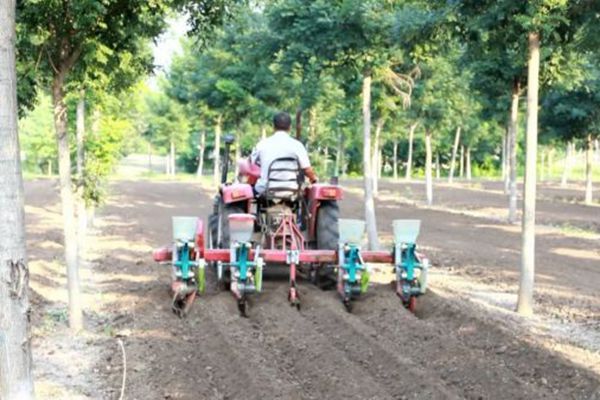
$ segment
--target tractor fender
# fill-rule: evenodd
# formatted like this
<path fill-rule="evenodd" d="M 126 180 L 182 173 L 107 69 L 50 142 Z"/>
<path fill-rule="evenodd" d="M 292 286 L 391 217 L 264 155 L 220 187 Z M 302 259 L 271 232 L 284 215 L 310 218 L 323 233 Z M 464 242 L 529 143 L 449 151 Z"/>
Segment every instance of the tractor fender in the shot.
<path fill-rule="evenodd" d="M 327 200 L 331 201 L 336 200 L 341 200 L 343 197 L 343 190 L 340 186 L 329 184 L 313 184 L 308 190 L 307 196 L 310 201 L 319 200 Z"/>
<path fill-rule="evenodd" d="M 240 183 L 235 183 L 230 185 L 222 187 L 222 197 L 225 204 L 228 204 L 236 202 L 253 199 L 254 195 L 253 190 L 250 184 Z"/>
<path fill-rule="evenodd" d="M 316 221 L 318 210 L 322 202 L 337 201 L 343 199 L 343 189 L 339 186 L 331 184 L 314 184 L 307 188 L 305 195 L 309 202 L 309 211 L 310 215 L 309 228 L 309 239 L 313 241 L 316 236 Z"/>

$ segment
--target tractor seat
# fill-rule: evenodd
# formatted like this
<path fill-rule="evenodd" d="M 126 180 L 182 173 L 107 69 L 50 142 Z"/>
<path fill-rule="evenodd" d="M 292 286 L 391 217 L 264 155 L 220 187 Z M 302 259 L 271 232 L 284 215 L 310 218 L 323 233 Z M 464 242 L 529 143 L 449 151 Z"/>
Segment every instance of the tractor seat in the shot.
<path fill-rule="evenodd" d="M 301 183 L 303 179 L 303 175 L 297 159 L 293 158 L 278 158 L 271 162 L 268 171 L 268 177 L 264 195 L 267 200 L 276 203 L 284 201 L 295 202 L 300 196 Z"/>

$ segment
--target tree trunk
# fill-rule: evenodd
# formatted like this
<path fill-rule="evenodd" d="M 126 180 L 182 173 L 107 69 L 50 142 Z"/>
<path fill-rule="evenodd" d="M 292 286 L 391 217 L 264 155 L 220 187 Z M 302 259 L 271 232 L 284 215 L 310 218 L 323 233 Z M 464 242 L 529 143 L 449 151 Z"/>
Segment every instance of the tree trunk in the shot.
<path fill-rule="evenodd" d="M 171 164 L 170 159 L 170 155 L 168 152 L 165 157 L 165 174 L 168 176 L 170 176 L 171 173 L 170 172 Z"/>
<path fill-rule="evenodd" d="M 588 134 L 586 144 L 586 177 L 585 200 L 585 205 L 592 205 L 593 198 L 592 185 L 592 177 L 593 155 L 593 143 L 591 134 Z"/>
<path fill-rule="evenodd" d="M 267 130 L 265 126 L 263 125 L 261 125 L 261 140 L 262 140 L 266 139 L 267 135 Z"/>
<path fill-rule="evenodd" d="M 52 176 L 52 159 L 49 159 L 47 163 L 47 176 L 50 177 Z"/>
<path fill-rule="evenodd" d="M 323 176 L 326 177 L 328 176 L 328 172 L 329 156 L 329 151 L 328 146 L 325 146 L 324 152 L 323 163 Z"/>
<path fill-rule="evenodd" d="M 29 278 L 26 251 L 24 216 L 24 198 L 17 125 L 17 110 L 15 52 L 15 0 L 0 2 L 0 188 L 0 266 L 0 344 L 0 399 L 34 399 L 30 334 L 30 307 L 28 294 Z"/>
<path fill-rule="evenodd" d="M 306 147 L 308 153 L 309 148 L 316 144 L 317 132 L 317 111 L 315 107 L 313 107 L 308 110 L 308 135 L 306 142 Z"/>
<path fill-rule="evenodd" d="M 380 147 L 378 155 L 378 179 L 382 179 L 381 178 L 383 175 L 383 171 L 385 164 L 385 160 L 383 156 L 383 151 L 382 149 L 383 145 L 380 145 Z"/>
<path fill-rule="evenodd" d="M 378 118 L 376 123 L 375 136 L 373 146 L 373 166 L 373 193 L 376 197 L 378 194 L 378 189 L 380 165 L 380 142 L 381 132 L 384 124 L 384 120 L 382 118 Z"/>
<path fill-rule="evenodd" d="M 472 178 L 471 159 L 471 155 L 470 146 L 467 146 L 465 150 L 465 155 L 466 161 L 465 159 L 466 167 L 466 179 L 471 182 Z"/>
<path fill-rule="evenodd" d="M 511 106 L 509 130 L 508 152 L 509 158 L 509 202 L 508 219 L 509 223 L 515 223 L 517 218 L 516 214 L 517 212 L 517 140 L 519 97 L 521 89 L 519 80 L 515 77 L 513 84 L 511 99 Z"/>
<path fill-rule="evenodd" d="M 340 132 L 338 135 L 338 140 L 336 156 L 335 163 L 335 172 L 334 176 L 338 177 L 340 176 L 342 160 L 342 156 L 344 151 L 343 138 L 343 134 L 340 130 Z"/>
<path fill-rule="evenodd" d="M 501 159 L 501 177 L 502 181 L 505 181 L 506 175 L 506 142 L 507 132 L 505 131 L 502 138 Z"/>
<path fill-rule="evenodd" d="M 82 266 L 84 262 L 86 252 L 87 222 L 87 215 L 84 196 L 84 169 L 85 119 L 85 89 L 80 89 L 79 98 L 76 109 L 76 162 L 77 184 L 77 194 L 76 198 L 77 218 L 78 227 L 77 228 L 77 262 L 78 268 Z"/>
<path fill-rule="evenodd" d="M 147 146 L 148 152 L 148 172 L 151 173 L 153 168 L 152 167 L 152 147 L 150 142 L 149 141 Z"/>
<path fill-rule="evenodd" d="M 241 149 L 240 136 L 241 135 L 237 134 L 235 140 L 235 153 L 234 174 L 234 180 L 238 178 L 239 172 L 239 161 L 241 158 Z"/>
<path fill-rule="evenodd" d="M 546 172 L 545 167 L 546 153 L 544 149 L 543 148 L 539 150 L 540 156 L 540 163 L 539 178 L 539 182 L 543 182 L 545 180 Z"/>
<path fill-rule="evenodd" d="M 459 176 L 461 179 L 464 178 L 464 147 L 462 144 L 460 147 L 459 173 Z"/>
<path fill-rule="evenodd" d="M 554 160 L 555 148 L 553 147 L 548 151 L 547 156 L 547 169 L 548 179 L 552 181 L 553 176 L 554 164 Z"/>
<path fill-rule="evenodd" d="M 509 151 L 509 138 L 510 134 L 509 133 L 510 129 L 508 125 L 503 138 L 503 158 L 502 162 L 503 162 L 502 168 L 503 174 L 504 188 L 504 192 L 507 196 L 509 193 L 509 181 L 510 183 L 509 174 L 509 159 L 508 155 Z"/>
<path fill-rule="evenodd" d="M 573 149 L 573 142 L 567 142 L 566 147 L 564 162 L 564 166 L 560 186 L 564 188 L 567 184 L 568 178 L 570 173 L 572 157 Z"/>
<path fill-rule="evenodd" d="M 102 114 L 100 108 L 96 107 L 93 111 L 91 118 L 90 128 L 89 132 L 92 137 L 98 137 L 100 131 L 100 127 Z M 86 216 L 86 221 L 87 227 L 93 227 L 95 223 L 95 209 L 96 205 L 92 202 L 87 205 Z"/>
<path fill-rule="evenodd" d="M 87 223 L 88 227 L 93 227 L 95 222 L 95 208 L 93 205 L 89 205 L 87 209 Z"/>
<path fill-rule="evenodd" d="M 396 180 L 398 179 L 398 153 L 397 155 L 398 147 L 398 140 L 395 136 L 393 142 L 393 179 Z"/>
<path fill-rule="evenodd" d="M 517 313 L 530 316 L 533 312 L 533 297 L 535 262 L 535 222 L 536 200 L 536 174 L 538 123 L 538 99 L 540 43 L 538 33 L 529 33 L 528 38 L 529 50 L 527 90 L 527 120 L 526 159 L 522 227 L 522 258 L 520 284 L 518 298 Z"/>
<path fill-rule="evenodd" d="M 365 217 L 369 249 L 376 250 L 379 248 L 373 192 L 373 183 L 371 161 L 371 84 L 372 79 L 370 71 L 366 71 L 363 76 L 362 97 L 363 129 L 363 162 L 364 184 Z"/>
<path fill-rule="evenodd" d="M 197 177 L 201 177 L 203 175 L 204 157 L 205 148 L 206 134 L 205 130 L 201 130 L 200 133 L 200 138 L 198 150 L 199 150 L 198 159 Z"/>
<path fill-rule="evenodd" d="M 87 225 L 88 227 L 87 218 L 87 211 L 86 207 L 85 200 L 80 192 L 77 198 L 77 220 L 78 224 L 77 231 L 77 264 L 80 268 L 84 265 L 85 261 L 86 252 L 87 246 Z"/>
<path fill-rule="evenodd" d="M 67 126 L 67 109 L 64 99 L 64 93 L 63 88 L 65 73 L 61 71 L 54 76 L 52 89 L 54 113 L 54 121 L 57 138 L 59 164 L 60 190 L 62 209 L 64 241 L 65 258 L 67 266 L 67 272 L 69 303 L 69 326 L 74 331 L 82 330 L 82 313 L 79 280 L 79 274 L 77 262 L 77 243 L 75 217 L 74 197 L 72 191 L 71 162 Z"/>
<path fill-rule="evenodd" d="M 215 127 L 215 135 L 213 163 L 213 183 L 218 187 L 220 183 L 220 174 L 219 170 L 220 158 L 220 145 L 221 139 L 222 119 L 222 115 L 219 114 L 217 117 Z"/>
<path fill-rule="evenodd" d="M 459 126 L 456 130 L 454 142 L 453 146 L 451 159 L 450 168 L 448 179 L 448 183 L 452 184 L 453 182 L 455 168 L 456 158 L 457 153 L 459 144 L 461 131 L 461 127 Z"/>
<path fill-rule="evenodd" d="M 76 150 L 77 148 L 76 157 L 77 155 L 76 164 L 76 170 L 79 183 L 80 185 L 82 183 L 82 179 L 84 158 L 85 114 L 85 90 L 81 89 L 79 94 L 79 98 L 76 109 Z"/>
<path fill-rule="evenodd" d="M 425 131 L 426 156 L 425 169 L 426 191 L 427 205 L 431 206 L 433 203 L 433 190 L 432 167 L 432 156 L 431 133 L 428 127 Z"/>
<path fill-rule="evenodd" d="M 409 182 L 412 178 L 412 163 L 413 153 L 414 133 L 416 128 L 418 124 L 419 123 L 410 124 L 409 131 L 408 154 L 407 159 L 405 179 Z"/>
<path fill-rule="evenodd" d="M 170 172 L 171 176 L 175 176 L 176 174 L 176 160 L 175 145 L 173 140 L 171 140 L 170 145 L 170 155 L 169 159 L 170 163 Z"/>

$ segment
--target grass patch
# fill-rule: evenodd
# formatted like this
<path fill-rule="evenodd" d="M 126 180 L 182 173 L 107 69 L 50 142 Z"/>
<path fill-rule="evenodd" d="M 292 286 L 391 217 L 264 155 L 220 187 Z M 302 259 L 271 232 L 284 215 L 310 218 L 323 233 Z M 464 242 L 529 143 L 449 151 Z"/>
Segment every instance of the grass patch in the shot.
<path fill-rule="evenodd" d="M 590 229 L 583 228 L 569 224 L 569 223 L 559 225 L 555 226 L 561 233 L 570 236 L 574 236 L 583 238 L 594 239 L 598 238 L 600 236 L 600 232 Z"/>

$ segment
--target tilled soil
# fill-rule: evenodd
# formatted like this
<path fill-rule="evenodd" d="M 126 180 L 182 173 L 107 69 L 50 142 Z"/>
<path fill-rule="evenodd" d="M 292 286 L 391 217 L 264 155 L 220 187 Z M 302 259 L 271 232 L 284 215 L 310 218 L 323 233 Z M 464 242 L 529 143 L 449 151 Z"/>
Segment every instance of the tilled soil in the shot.
<path fill-rule="evenodd" d="M 286 277 L 279 276 L 265 282 L 264 292 L 252 299 L 249 318 L 240 318 L 235 302 L 229 293 L 212 291 L 198 300 L 187 319 L 180 319 L 171 313 L 168 288 L 170 272 L 167 267 L 153 264 L 150 249 L 169 243 L 171 215 L 207 216 L 211 207 L 211 193 L 192 183 L 142 182 L 115 182 L 109 204 L 102 210 L 100 230 L 94 245 L 99 257 L 92 262 L 97 278 L 92 284 L 101 294 L 103 313 L 87 316 L 101 326 L 94 328 L 122 338 L 127 354 L 126 399 L 543 399 L 591 399 L 599 396 L 600 382 L 596 374 L 541 346 L 533 335 L 523 334 L 463 303 L 440 296 L 433 281 L 433 290 L 423 297 L 416 317 L 404 310 L 388 285 L 374 285 L 368 294 L 357 303 L 352 314 L 347 313 L 334 293 L 322 291 L 305 282 L 300 285 L 302 308 L 300 312 L 288 306 Z M 494 240 L 506 240 L 505 247 L 512 247 L 517 236 L 498 230 L 474 227 L 474 235 L 461 239 L 458 232 L 443 228 L 469 223 L 452 218 L 460 217 L 406 206 L 396 208 L 391 202 L 382 202 L 377 211 L 381 226 L 395 218 L 422 218 L 424 222 L 422 241 L 435 254 L 445 255 L 444 248 L 455 247 L 452 263 L 487 265 L 488 261 L 504 251 Z M 95 369 L 104 384 L 93 398 L 118 399 L 123 373 L 120 349 L 112 345 L 101 351 L 102 357 Z M 342 207 L 343 217 L 362 217 L 360 198 L 349 194 Z M 52 192 L 49 182 L 35 182 L 36 190 L 28 190 L 31 196 Z M 580 270 L 597 285 L 596 272 L 591 265 Z M 493 262 L 494 271 L 508 265 Z M 466 250 L 473 244 L 480 249 L 472 253 Z M 565 287 L 580 282 L 567 280 Z M 95 345 L 108 346 L 104 341 Z"/>
<path fill-rule="evenodd" d="M 583 184 L 571 183 L 566 188 L 562 188 L 555 182 L 538 183 L 537 191 L 536 220 L 537 224 L 577 228 L 600 233 L 600 203 L 597 189 L 594 193 L 595 201 L 594 206 L 583 205 L 584 189 Z M 456 182 L 452 185 L 448 185 L 445 180 L 436 180 L 434 187 L 434 205 L 465 211 L 474 211 L 492 218 L 503 220 L 507 219 L 508 197 L 504 192 L 504 186 L 502 182 L 494 181 L 475 181 L 471 183 L 467 181 Z M 424 184 L 420 182 L 407 183 L 401 180 L 396 182 L 389 180 L 381 180 L 380 185 L 381 194 L 394 193 L 418 203 L 424 203 L 426 194 Z M 517 184 L 519 210 L 522 202 L 522 184 Z M 347 184 L 353 186 L 361 186 L 361 182 L 351 181 Z"/>
<path fill-rule="evenodd" d="M 377 212 L 380 232 L 390 233 L 392 219 L 417 218 L 422 220 L 422 231 L 419 240 L 428 250 L 434 265 L 447 269 L 453 274 L 492 286 L 499 292 L 516 293 L 520 265 L 521 247 L 520 225 L 511 225 L 496 220 L 497 213 L 469 215 L 464 210 L 480 208 L 504 209 L 506 197 L 500 191 L 486 192 L 480 189 L 471 190 L 466 187 L 450 187 L 440 184 L 435 187 L 436 196 L 434 208 L 425 207 L 421 202 L 424 186 L 419 184 L 383 182 L 381 186 Z M 538 310 L 561 321 L 577 322 L 593 328 L 598 335 L 600 331 L 600 301 L 597 295 L 600 285 L 600 240 L 597 235 L 600 231 L 600 207 L 566 203 L 549 195 L 538 201 L 537 223 L 541 224 L 554 225 L 568 224 L 592 231 L 590 235 L 564 234 L 556 229 L 538 227 L 536 238 L 536 297 Z M 354 193 L 349 193 L 347 202 L 342 203 L 342 212 L 346 215 L 360 215 L 362 211 L 361 196 Z M 572 189 L 561 189 L 541 186 L 540 194 L 562 190 L 568 192 Z M 357 182 L 347 182 L 348 186 L 355 188 L 359 187 Z M 495 188 L 492 183 L 484 181 L 483 187 Z"/>

